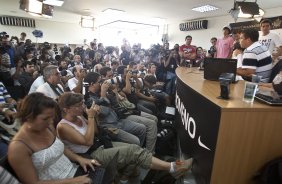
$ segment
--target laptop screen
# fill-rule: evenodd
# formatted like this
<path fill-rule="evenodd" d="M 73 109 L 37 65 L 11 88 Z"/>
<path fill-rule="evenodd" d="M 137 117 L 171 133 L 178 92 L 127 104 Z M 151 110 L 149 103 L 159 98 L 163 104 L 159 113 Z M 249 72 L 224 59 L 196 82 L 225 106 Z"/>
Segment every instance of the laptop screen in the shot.
<path fill-rule="evenodd" d="M 233 73 L 234 75 L 233 83 L 235 81 L 237 66 L 237 61 L 236 59 L 232 59 L 214 58 L 205 58 L 204 61 L 204 79 L 217 81 L 222 73 Z"/>

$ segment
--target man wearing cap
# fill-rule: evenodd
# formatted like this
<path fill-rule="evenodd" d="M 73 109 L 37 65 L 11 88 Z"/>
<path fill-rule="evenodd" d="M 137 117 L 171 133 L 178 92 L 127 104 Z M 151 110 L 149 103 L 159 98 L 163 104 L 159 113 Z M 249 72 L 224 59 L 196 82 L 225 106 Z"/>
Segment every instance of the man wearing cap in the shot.
<path fill-rule="evenodd" d="M 229 26 L 225 26 L 223 29 L 223 38 L 219 38 L 217 39 L 216 48 L 216 52 L 214 56 L 216 58 L 230 58 L 232 57 L 233 45 L 234 41 L 232 37 L 231 35 L 230 37 L 231 31 L 231 27 Z"/>

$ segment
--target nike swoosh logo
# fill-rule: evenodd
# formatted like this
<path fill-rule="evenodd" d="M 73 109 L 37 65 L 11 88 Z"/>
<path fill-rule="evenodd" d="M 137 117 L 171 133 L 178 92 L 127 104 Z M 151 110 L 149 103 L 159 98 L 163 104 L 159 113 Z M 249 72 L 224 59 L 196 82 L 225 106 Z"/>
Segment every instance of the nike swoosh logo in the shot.
<path fill-rule="evenodd" d="M 201 139 L 201 136 L 199 136 L 198 140 L 198 144 L 202 147 L 210 151 L 211 151 L 211 149 L 207 147 L 207 146 L 202 143 L 200 139 Z"/>

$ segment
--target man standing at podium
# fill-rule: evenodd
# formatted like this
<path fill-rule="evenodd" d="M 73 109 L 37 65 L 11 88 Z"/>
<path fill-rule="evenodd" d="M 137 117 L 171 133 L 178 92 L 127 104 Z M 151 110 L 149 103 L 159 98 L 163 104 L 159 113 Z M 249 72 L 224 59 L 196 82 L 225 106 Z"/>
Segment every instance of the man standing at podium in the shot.
<path fill-rule="evenodd" d="M 252 73 L 262 77 L 260 82 L 268 82 L 271 74 L 272 68 L 272 62 L 271 55 L 268 49 L 260 44 L 258 41 L 259 36 L 259 32 L 257 30 L 250 28 L 252 29 L 248 29 L 242 30 L 240 37 L 240 44 L 242 48 L 245 48 L 244 53 L 243 51 L 242 67 L 237 69 L 237 74 L 242 76 L 244 78 L 251 78 Z"/>

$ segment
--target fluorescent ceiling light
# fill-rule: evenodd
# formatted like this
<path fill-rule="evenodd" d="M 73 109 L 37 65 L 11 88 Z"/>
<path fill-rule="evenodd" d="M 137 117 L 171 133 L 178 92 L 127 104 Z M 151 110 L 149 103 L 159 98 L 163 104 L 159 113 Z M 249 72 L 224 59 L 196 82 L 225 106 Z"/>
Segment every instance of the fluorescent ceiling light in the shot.
<path fill-rule="evenodd" d="M 211 11 L 217 10 L 218 8 L 214 6 L 210 5 L 203 5 L 205 6 L 196 7 L 192 9 L 193 11 L 202 12 L 200 13 Z"/>
<path fill-rule="evenodd" d="M 125 11 L 116 9 L 109 8 L 104 10 L 101 12 L 108 14 L 113 14 L 118 15 L 116 14 L 121 14 L 125 13 Z"/>
<path fill-rule="evenodd" d="M 64 2 L 64 0 L 44 0 L 43 3 L 46 4 L 54 6 L 62 6 Z"/>

